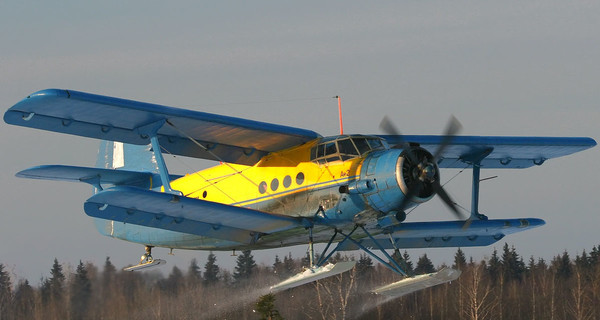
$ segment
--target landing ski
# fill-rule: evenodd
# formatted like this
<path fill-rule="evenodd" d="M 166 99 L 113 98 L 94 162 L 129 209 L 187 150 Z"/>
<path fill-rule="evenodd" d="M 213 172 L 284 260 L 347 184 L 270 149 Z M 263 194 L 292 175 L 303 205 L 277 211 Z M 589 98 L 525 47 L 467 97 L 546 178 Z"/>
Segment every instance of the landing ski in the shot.
<path fill-rule="evenodd" d="M 390 297 L 398 297 L 420 290 L 455 280 L 460 276 L 461 272 L 460 270 L 445 268 L 437 272 L 426 274 L 404 279 L 397 282 L 374 289 L 372 292 Z"/>
<path fill-rule="evenodd" d="M 156 259 L 155 259 L 150 262 L 144 262 L 133 266 L 127 267 L 122 270 L 127 271 L 137 271 L 149 268 L 155 267 L 159 265 L 166 264 L 166 260 Z"/>
<path fill-rule="evenodd" d="M 311 268 L 275 285 L 270 288 L 271 292 L 273 293 L 296 287 L 315 281 L 342 273 L 352 269 L 355 265 L 357 261 L 347 261 L 345 262 L 339 262 L 335 264 L 330 263 L 325 266 L 315 268 Z"/>

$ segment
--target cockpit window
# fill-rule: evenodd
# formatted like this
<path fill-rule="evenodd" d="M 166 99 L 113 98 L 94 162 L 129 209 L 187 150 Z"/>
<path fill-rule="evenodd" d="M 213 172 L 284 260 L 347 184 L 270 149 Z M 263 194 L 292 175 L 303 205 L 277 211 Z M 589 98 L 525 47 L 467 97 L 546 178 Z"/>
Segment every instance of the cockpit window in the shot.
<path fill-rule="evenodd" d="M 311 160 L 320 164 L 330 163 L 336 161 L 344 161 L 358 157 L 373 150 L 385 149 L 386 146 L 382 140 L 376 137 L 354 136 L 342 136 L 335 138 L 331 138 L 325 139 L 311 150 Z"/>
<path fill-rule="evenodd" d="M 380 139 L 368 139 L 369 144 L 372 150 L 373 148 L 374 150 L 383 148 L 383 145 Z"/>
<path fill-rule="evenodd" d="M 371 150 L 371 149 L 365 138 L 357 138 L 353 139 L 357 147 L 360 154 L 363 154 Z"/>
<path fill-rule="evenodd" d="M 340 154 L 353 155 L 358 155 L 358 153 L 353 143 L 350 139 L 342 139 L 344 140 L 339 140 L 337 141 L 339 149 Z"/>
<path fill-rule="evenodd" d="M 335 140 L 334 142 L 330 142 L 326 144 L 325 145 L 325 155 L 327 156 L 332 155 L 337 153 L 337 150 Z"/>

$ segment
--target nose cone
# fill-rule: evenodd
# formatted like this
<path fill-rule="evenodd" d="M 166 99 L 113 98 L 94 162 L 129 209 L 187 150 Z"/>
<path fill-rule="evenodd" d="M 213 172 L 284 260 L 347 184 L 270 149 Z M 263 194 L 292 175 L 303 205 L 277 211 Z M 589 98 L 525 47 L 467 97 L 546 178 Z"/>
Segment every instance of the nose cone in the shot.
<path fill-rule="evenodd" d="M 432 163 L 427 163 L 421 170 L 420 180 L 424 182 L 426 181 L 431 182 L 435 179 L 435 176 L 437 171 L 435 167 Z"/>

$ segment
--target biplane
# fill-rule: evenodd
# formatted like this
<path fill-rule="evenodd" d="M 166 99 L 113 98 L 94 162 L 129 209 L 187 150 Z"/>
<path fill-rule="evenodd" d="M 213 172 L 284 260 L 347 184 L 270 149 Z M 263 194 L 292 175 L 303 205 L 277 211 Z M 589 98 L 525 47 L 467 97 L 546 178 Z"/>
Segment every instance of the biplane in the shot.
<path fill-rule="evenodd" d="M 381 288 L 375 288 L 373 292 L 395 296 L 455 279 L 460 275 L 458 270 L 446 269 L 432 274 L 410 277 L 388 251 L 409 248 L 488 246 L 510 234 L 541 226 L 546 222 L 538 218 L 490 219 L 478 211 L 481 169 L 519 169 L 542 165 L 548 160 L 584 150 L 597 145 L 593 139 L 584 137 L 525 137 L 459 136 L 460 124 L 452 117 L 443 135 L 402 135 L 387 117 L 380 125 L 385 134 L 342 134 L 328 138 L 309 130 L 68 90 L 48 89 L 31 94 L 5 112 L 4 121 L 9 124 L 93 138 L 102 140 L 96 167 L 49 165 L 34 167 L 17 173 L 17 177 L 66 181 L 83 182 L 95 187 L 95 194 L 84 202 L 84 212 L 94 219 L 98 230 L 104 235 L 145 245 L 145 252 L 140 263 L 128 270 L 136 270 L 160 264 L 165 261 L 152 258 L 152 247 L 198 250 L 254 250 L 308 244 L 311 267 L 302 273 L 272 287 L 273 291 L 287 289 L 349 270 L 355 262 L 326 263 L 333 253 L 344 250 L 362 250 L 396 273 L 409 277 Z M 472 195 L 470 213 L 464 216 L 439 181 L 442 168 L 472 168 Z M 449 221 L 405 222 L 408 210 L 438 195 L 457 219 Z M 200 158 L 219 162 L 217 166 L 180 176 L 169 173 L 162 154 Z M 314 243 L 326 243 L 320 256 L 314 253 Z"/>

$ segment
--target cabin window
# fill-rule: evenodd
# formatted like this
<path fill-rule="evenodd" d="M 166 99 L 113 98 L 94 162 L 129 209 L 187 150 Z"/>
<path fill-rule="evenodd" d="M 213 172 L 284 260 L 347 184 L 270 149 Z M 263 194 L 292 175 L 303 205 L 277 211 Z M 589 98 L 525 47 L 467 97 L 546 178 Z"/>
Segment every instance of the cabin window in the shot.
<path fill-rule="evenodd" d="M 259 185 L 259 192 L 260 194 L 264 194 L 267 190 L 267 185 L 265 181 L 262 181 Z"/>
<path fill-rule="evenodd" d="M 302 185 L 304 181 L 305 178 L 303 172 L 299 172 L 296 177 L 296 181 L 297 185 Z"/>
<path fill-rule="evenodd" d="M 271 182 L 270 186 L 272 191 L 276 191 L 278 189 L 279 183 L 278 179 L 276 178 L 274 178 Z"/>
<path fill-rule="evenodd" d="M 283 180 L 283 185 L 285 188 L 289 188 L 291 184 L 291 177 L 288 175 L 286 175 Z"/>

